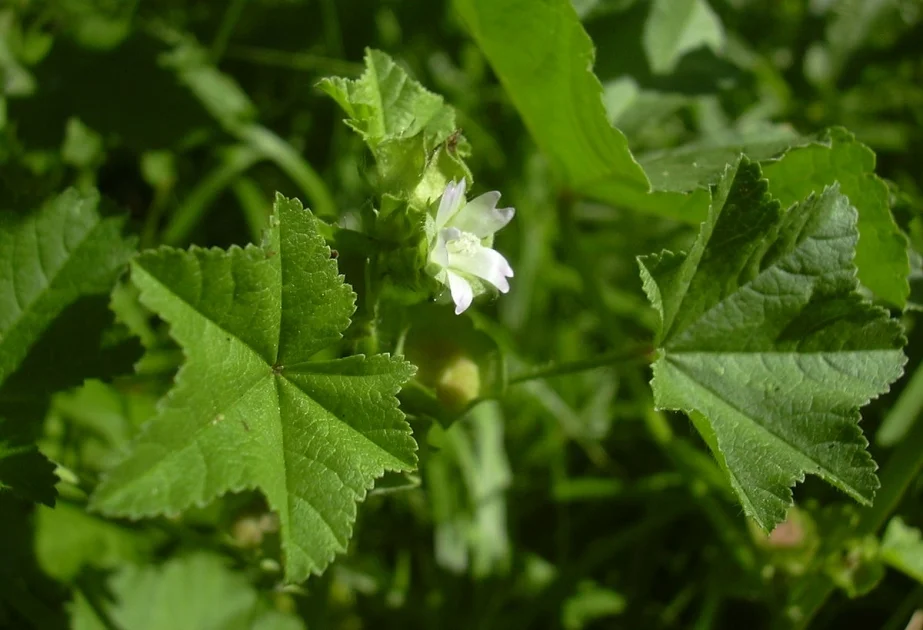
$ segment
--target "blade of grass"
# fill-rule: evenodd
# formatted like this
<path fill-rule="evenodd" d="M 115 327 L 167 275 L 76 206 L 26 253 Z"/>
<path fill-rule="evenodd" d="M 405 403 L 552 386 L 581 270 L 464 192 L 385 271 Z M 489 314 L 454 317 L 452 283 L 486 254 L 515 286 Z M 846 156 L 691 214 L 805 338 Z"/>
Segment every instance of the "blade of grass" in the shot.
<path fill-rule="evenodd" d="M 231 46 L 226 53 L 227 58 L 259 65 L 278 67 L 296 71 L 308 72 L 354 77 L 358 77 L 363 72 L 364 66 L 360 64 L 314 54 L 284 51 L 252 46 Z"/>
<path fill-rule="evenodd" d="M 264 157 L 261 153 L 248 146 L 237 145 L 224 152 L 219 165 L 203 178 L 172 215 L 163 232 L 161 243 L 174 246 L 185 243 L 198 224 L 202 221 L 212 203 L 235 179 Z"/>
<path fill-rule="evenodd" d="M 894 446 L 903 439 L 918 419 L 923 408 L 923 368 L 917 368 L 913 374 L 910 380 L 905 387 L 902 394 L 885 418 L 876 434 L 876 442 L 879 446 L 888 447 Z"/>
<path fill-rule="evenodd" d="M 252 178 L 242 177 L 233 182 L 231 189 L 239 203 L 250 233 L 251 243 L 260 243 L 264 229 L 268 229 L 268 219 L 271 206 L 271 202 Z"/>
<path fill-rule="evenodd" d="M 223 55 L 226 49 L 231 36 L 242 15 L 243 10 L 247 3 L 247 0 L 232 0 L 225 11 L 217 33 L 211 45 L 211 56 L 212 62 L 217 64 L 220 59 Z"/>
<path fill-rule="evenodd" d="M 336 205 L 325 183 L 318 173 L 304 160 L 292 146 L 269 129 L 257 124 L 250 124 L 239 131 L 239 137 L 253 148 L 262 153 L 263 157 L 273 162 L 294 181 L 308 199 L 312 211 L 319 217 L 329 219 L 337 216 Z"/>

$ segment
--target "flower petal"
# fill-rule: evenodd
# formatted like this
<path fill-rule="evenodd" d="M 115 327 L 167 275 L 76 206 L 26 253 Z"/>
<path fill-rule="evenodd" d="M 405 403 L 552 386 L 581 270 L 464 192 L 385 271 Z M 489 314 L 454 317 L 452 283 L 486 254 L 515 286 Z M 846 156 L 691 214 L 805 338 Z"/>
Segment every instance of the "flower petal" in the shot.
<path fill-rule="evenodd" d="M 448 267 L 449 261 L 449 256 L 447 248 L 447 240 L 444 229 L 443 231 L 438 232 L 431 252 L 430 253 L 430 261 L 442 268 Z"/>
<path fill-rule="evenodd" d="M 466 188 L 466 181 L 464 178 L 459 182 L 452 181 L 447 184 L 439 205 L 435 221 L 437 231 L 442 229 L 458 211 L 464 203 Z"/>
<path fill-rule="evenodd" d="M 513 271 L 506 259 L 498 251 L 478 245 L 470 251 L 449 252 L 449 268 L 479 277 L 495 286 L 501 293 L 507 293 L 510 287 L 507 278 L 514 275 Z"/>
<path fill-rule="evenodd" d="M 458 315 L 465 311 L 471 304 L 473 300 L 473 290 L 470 284 L 461 276 L 448 270 L 447 277 L 452 298 L 456 305 L 455 314 Z"/>
<path fill-rule="evenodd" d="M 451 220 L 452 225 L 463 231 L 472 233 L 480 238 L 484 238 L 495 233 L 507 225 L 512 219 L 515 213 L 514 208 L 496 208 L 501 195 L 496 191 L 491 191 L 483 194 L 467 203 Z"/>

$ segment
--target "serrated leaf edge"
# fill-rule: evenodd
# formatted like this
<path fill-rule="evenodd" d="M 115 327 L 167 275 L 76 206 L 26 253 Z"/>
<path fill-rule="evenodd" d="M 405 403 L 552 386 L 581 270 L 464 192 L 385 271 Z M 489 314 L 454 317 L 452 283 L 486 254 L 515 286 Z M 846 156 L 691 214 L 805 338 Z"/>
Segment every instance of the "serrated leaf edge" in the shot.
<path fill-rule="evenodd" d="M 670 351 L 661 345 L 668 331 L 663 328 L 662 294 L 659 286 L 650 271 L 649 260 L 657 264 L 669 256 L 687 258 L 689 253 L 681 251 L 675 253 L 664 248 L 658 253 L 638 256 L 644 292 L 661 315 L 661 328 L 658 333 L 656 356 L 652 366 L 669 361 Z M 838 128 L 830 128 L 824 134 L 823 139 L 788 148 L 776 158 L 754 162 L 741 152 L 735 162 L 727 164 L 719 182 L 707 186 L 713 193 L 706 219 L 700 223 L 696 238 L 697 242 L 705 226 L 715 214 L 715 191 L 724 183 L 732 170 L 737 171 L 741 165 L 755 164 L 760 171 L 759 181 L 767 184 L 765 195 L 774 202 L 769 186 L 769 180 L 762 176 L 761 163 L 778 160 L 790 151 L 813 145 L 832 147 L 831 132 Z M 891 385 L 902 377 L 908 359 L 900 348 L 872 350 L 866 352 L 897 352 L 902 357 L 897 374 L 892 381 L 885 383 L 878 393 L 869 397 L 849 410 L 850 427 L 854 427 L 857 439 L 855 446 L 861 445 L 861 450 L 867 457 L 872 473 L 878 470 L 878 465 L 867 450 L 870 443 L 861 428 L 861 409 L 874 400 L 890 392 Z M 804 481 L 807 474 L 817 476 L 863 505 L 871 505 L 881 481 L 875 476 L 876 487 L 871 490 L 871 497 L 867 498 L 844 487 L 812 460 L 816 469 L 808 471 L 802 468 L 794 478 L 794 483 L 789 486 L 783 501 L 787 508 L 793 505 L 793 488 Z M 857 299 L 859 303 L 885 319 L 892 320 L 888 310 L 869 301 L 859 292 L 858 269 L 855 264 L 855 247 L 849 253 L 850 276 L 856 286 L 844 297 Z M 766 531 L 770 531 L 778 522 L 767 526 L 757 514 L 730 466 L 721 466 L 732 479 L 732 485 L 746 513 Z M 842 196 L 848 203 L 847 208 L 854 216 L 854 227 L 858 240 L 858 211 L 845 195 L 839 191 L 839 182 L 826 185 L 821 193 L 812 193 L 789 208 L 780 208 L 780 218 L 796 206 L 803 205 L 832 191 Z M 658 405 L 655 394 L 655 409 L 661 411 L 680 411 L 690 416 L 694 412 L 700 414 L 706 422 L 711 422 L 703 411 L 694 407 L 671 407 Z M 757 427 L 772 438 L 780 441 L 790 448 L 790 444 L 783 438 L 770 431 L 761 424 L 755 423 Z M 721 457 L 725 457 L 721 444 L 722 440 L 716 433 L 715 442 Z M 902 329 L 896 340 L 902 348 L 907 341 Z M 655 393 L 655 374 L 648 383 Z M 715 394 L 716 399 L 725 404 L 721 397 Z M 687 374 L 688 379 L 698 382 L 692 376 Z M 685 298 L 685 290 L 680 305 Z"/>
<path fill-rule="evenodd" d="M 290 583 L 299 582 L 311 575 L 321 575 L 338 554 L 345 551 L 352 536 L 358 511 L 358 504 L 366 499 L 369 491 L 386 472 L 404 472 L 416 470 L 418 445 L 413 439 L 414 461 L 405 466 L 392 468 L 384 466 L 377 467 L 360 490 L 353 492 L 352 512 L 348 514 L 346 544 L 335 539 L 336 546 L 321 563 L 314 564 L 307 575 L 289 575 L 289 563 L 285 562 L 286 580 Z M 135 520 L 159 516 L 175 517 L 192 508 L 202 508 L 226 495 L 243 491 L 255 491 L 266 497 L 265 493 L 257 483 L 245 483 L 237 485 L 230 484 L 222 493 L 195 500 L 176 510 L 136 509 L 125 511 L 109 509 L 100 506 L 91 498 L 88 509 L 110 516 L 117 516 Z M 227 248 L 191 246 L 185 250 L 168 246 L 163 246 L 137 254 L 131 262 L 133 272 L 139 258 L 146 256 L 156 256 L 161 252 L 167 252 L 171 254 L 192 255 L 199 253 L 212 257 L 221 257 L 254 253 L 266 256 L 270 228 L 265 231 L 263 246 L 249 244 L 244 247 L 234 244 Z M 173 384 L 155 405 L 156 413 L 146 421 L 132 440 L 131 446 L 141 443 L 161 414 L 169 405 L 183 380 L 190 362 L 188 349 L 175 338 L 171 324 L 170 335 L 181 349 L 184 359 L 173 380 Z M 402 368 L 399 380 L 405 384 L 415 373 L 418 368 L 401 356 L 393 356 L 389 353 L 381 353 L 374 355 L 359 354 L 344 358 L 357 358 L 365 360 L 381 357 L 393 365 L 398 365 Z M 388 390 L 389 395 L 381 400 L 388 410 L 400 413 L 404 426 L 398 430 L 405 435 L 413 437 L 413 430 L 400 407 L 397 395 L 402 389 L 401 383 Z M 129 457 L 133 449 L 127 448 L 124 457 L 108 471 L 102 474 L 97 488 L 103 486 L 110 477 L 110 473 Z M 337 277 L 349 291 L 353 301 L 353 313 L 356 308 L 355 301 L 357 296 L 345 279 L 345 275 L 337 272 Z M 151 308 L 145 299 L 147 291 L 139 287 L 139 299 L 147 308 Z M 268 374 L 260 376 L 246 391 L 250 389 L 265 378 L 275 378 Z M 239 342 L 260 357 L 260 353 L 238 338 Z M 340 330 L 345 330 L 352 318 L 348 315 Z M 288 544 L 296 544 L 293 538 Z M 287 544 L 283 543 L 283 554 Z M 315 234 L 322 242 L 322 236 Z M 324 241 L 324 247 L 329 248 Z"/>

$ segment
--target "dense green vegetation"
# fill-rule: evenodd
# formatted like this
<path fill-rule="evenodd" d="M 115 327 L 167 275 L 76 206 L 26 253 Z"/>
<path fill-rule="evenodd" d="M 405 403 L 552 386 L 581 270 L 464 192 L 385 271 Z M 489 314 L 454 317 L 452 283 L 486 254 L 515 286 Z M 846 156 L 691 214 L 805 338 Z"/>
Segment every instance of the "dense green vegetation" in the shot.
<path fill-rule="evenodd" d="M 906 628 L 923 604 L 923 422 L 920 314 L 923 306 L 923 4 L 918 0 L 236 0 L 226 2 L 63 0 L 7 0 L 0 13 L 0 627 L 122 630 L 356 628 Z"/>

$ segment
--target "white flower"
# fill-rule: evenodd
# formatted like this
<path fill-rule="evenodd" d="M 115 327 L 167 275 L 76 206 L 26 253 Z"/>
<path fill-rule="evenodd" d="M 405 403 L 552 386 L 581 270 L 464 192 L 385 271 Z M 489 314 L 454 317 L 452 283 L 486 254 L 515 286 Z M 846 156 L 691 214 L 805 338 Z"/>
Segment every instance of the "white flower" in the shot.
<path fill-rule="evenodd" d="M 478 278 L 491 284 L 504 294 L 510 290 L 507 278 L 513 277 L 513 271 L 506 259 L 498 252 L 484 245 L 485 241 L 490 244 L 495 233 L 509 223 L 515 212 L 513 208 L 496 208 L 501 193 L 496 191 L 488 192 L 466 203 L 466 183 L 464 179 L 457 183 L 453 181 L 448 184 L 442 196 L 435 219 L 435 234 L 430 243 L 429 260 L 434 277 L 448 287 L 456 307 L 455 313 L 460 314 L 470 306 L 476 292 L 471 280 Z"/>

